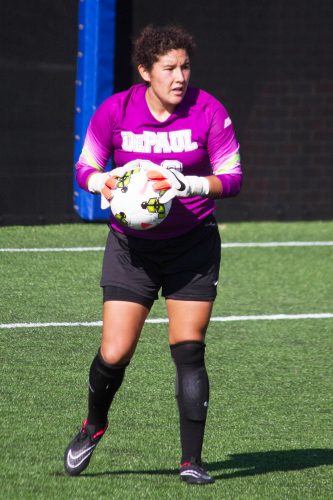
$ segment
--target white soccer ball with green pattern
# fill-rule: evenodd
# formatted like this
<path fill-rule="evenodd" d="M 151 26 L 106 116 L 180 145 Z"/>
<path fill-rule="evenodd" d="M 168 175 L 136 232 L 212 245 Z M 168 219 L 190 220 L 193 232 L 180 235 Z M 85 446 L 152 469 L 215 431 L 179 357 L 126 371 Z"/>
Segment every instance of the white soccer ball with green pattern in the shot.
<path fill-rule="evenodd" d="M 138 230 L 148 230 L 158 225 L 164 221 L 170 210 L 172 201 L 165 203 L 160 203 L 159 199 L 165 191 L 155 191 L 153 187 L 154 181 L 148 179 L 145 170 L 138 168 L 126 172 L 124 176 L 119 178 L 117 184 L 111 203 L 111 212 L 121 225 Z"/>

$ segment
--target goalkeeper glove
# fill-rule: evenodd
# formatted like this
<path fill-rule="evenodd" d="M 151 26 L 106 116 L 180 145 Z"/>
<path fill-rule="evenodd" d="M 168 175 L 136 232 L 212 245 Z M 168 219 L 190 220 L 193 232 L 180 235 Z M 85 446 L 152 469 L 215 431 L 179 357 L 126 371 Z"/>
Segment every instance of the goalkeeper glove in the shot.
<path fill-rule="evenodd" d="M 166 203 L 175 197 L 207 196 L 209 192 L 209 182 L 207 178 L 198 176 L 185 176 L 180 172 L 174 169 L 166 169 L 162 167 L 158 167 L 153 170 L 146 172 L 149 179 L 158 181 L 154 185 L 154 190 L 166 190 L 166 192 L 161 196 L 159 201 L 162 203 Z"/>
<path fill-rule="evenodd" d="M 113 192 L 117 185 L 117 179 L 125 175 L 126 171 L 140 167 L 140 162 L 135 160 L 130 162 L 121 167 L 118 167 L 108 172 L 102 173 L 98 172 L 91 175 L 88 180 L 88 190 L 95 194 L 101 193 L 101 208 L 104 209 L 108 208 L 114 193 Z"/>

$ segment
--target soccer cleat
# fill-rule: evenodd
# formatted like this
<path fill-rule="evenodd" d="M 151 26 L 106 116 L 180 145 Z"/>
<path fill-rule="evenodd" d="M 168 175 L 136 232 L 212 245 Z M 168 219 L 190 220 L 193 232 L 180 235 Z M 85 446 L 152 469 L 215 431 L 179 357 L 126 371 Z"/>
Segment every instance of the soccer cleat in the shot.
<path fill-rule="evenodd" d="M 93 452 L 96 446 L 104 434 L 108 426 L 108 425 L 101 429 L 92 433 L 88 426 L 88 420 L 85 420 L 81 429 L 66 449 L 64 457 L 64 466 L 67 473 L 73 476 L 78 475 L 88 466 Z"/>
<path fill-rule="evenodd" d="M 185 462 L 181 464 L 180 471 L 180 479 L 184 481 L 189 484 L 201 484 L 201 485 L 214 483 L 215 481 L 203 468 L 201 463 L 189 462 Z"/>

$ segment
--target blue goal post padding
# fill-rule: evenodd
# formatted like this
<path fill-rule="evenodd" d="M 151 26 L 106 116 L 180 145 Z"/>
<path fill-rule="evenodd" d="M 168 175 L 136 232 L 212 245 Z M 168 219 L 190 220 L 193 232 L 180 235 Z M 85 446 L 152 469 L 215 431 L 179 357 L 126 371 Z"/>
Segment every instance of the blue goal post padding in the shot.
<path fill-rule="evenodd" d="M 112 94 L 114 89 L 115 34 L 116 22 L 116 0 L 79 0 L 78 39 L 78 45 L 76 81 L 74 161 L 76 163 L 81 153 L 87 128 L 92 115 L 102 101 Z M 91 221 L 108 219 L 109 215 L 108 210 L 100 210 L 100 197 L 89 193 L 81 189 L 77 184 L 74 171 L 74 209 L 82 219 Z"/>

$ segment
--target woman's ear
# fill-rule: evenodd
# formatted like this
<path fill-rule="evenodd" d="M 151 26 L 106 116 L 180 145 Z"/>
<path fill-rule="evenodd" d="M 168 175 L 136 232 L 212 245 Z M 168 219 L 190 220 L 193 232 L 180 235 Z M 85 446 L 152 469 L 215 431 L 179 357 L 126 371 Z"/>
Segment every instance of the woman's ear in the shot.
<path fill-rule="evenodd" d="M 150 74 L 148 70 L 147 71 L 143 65 L 139 65 L 138 67 L 138 71 L 142 79 L 147 83 L 151 82 L 150 81 Z"/>

